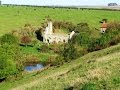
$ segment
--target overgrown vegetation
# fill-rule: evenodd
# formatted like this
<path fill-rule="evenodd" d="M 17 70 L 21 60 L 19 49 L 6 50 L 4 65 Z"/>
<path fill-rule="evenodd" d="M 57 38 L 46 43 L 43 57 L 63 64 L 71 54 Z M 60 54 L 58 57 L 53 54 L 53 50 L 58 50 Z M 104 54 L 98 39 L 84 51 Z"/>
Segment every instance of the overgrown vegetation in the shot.
<path fill-rule="evenodd" d="M 8 78 L 12 75 L 16 76 L 18 74 L 24 69 L 24 65 L 23 67 L 24 63 L 24 60 L 23 55 L 19 46 L 18 45 L 14 45 L 4 44 L 5 45 L 1 45 L 0 48 L 0 79 L 7 78 Z"/>
<path fill-rule="evenodd" d="M 11 34 L 6 34 L 2 36 L 0 40 L 1 45 L 7 44 L 11 45 L 12 44 L 18 44 L 19 43 L 19 39 Z"/>
<path fill-rule="evenodd" d="M 120 46 L 119 44 L 103 50 L 102 50 L 91 53 L 88 54 L 78 59 L 60 66 L 61 67 L 54 68 L 56 67 L 52 67 L 42 72 L 35 72 L 30 74 L 24 75 L 21 79 L 14 82 L 10 82 L 2 83 L 0 84 L 1 88 L 1 90 L 8 89 L 21 89 L 36 90 L 43 89 L 47 90 L 52 89 L 52 90 L 57 89 L 62 90 L 72 88 L 76 90 L 84 89 L 88 88 L 87 89 L 93 88 L 91 89 L 97 89 L 99 90 L 107 88 L 108 89 L 118 89 L 120 88 L 119 83 L 120 85 L 119 78 L 119 70 L 120 66 L 119 65 L 120 55 L 119 50 L 120 52 Z"/>
<path fill-rule="evenodd" d="M 70 40 L 68 44 L 61 46 L 59 50 L 59 54 L 58 52 L 59 56 L 56 59 L 56 65 L 63 64 L 64 62 L 68 62 L 75 59 L 88 53 L 91 52 L 103 49 L 111 46 L 120 43 L 120 39 L 118 38 L 120 38 L 119 23 L 113 22 L 112 21 L 112 25 L 110 21 L 110 23 L 108 23 L 108 28 L 106 33 L 100 35 L 100 37 L 96 38 L 92 37 L 92 36 L 91 32 L 86 31 L 89 30 L 88 24 L 78 24 L 81 26 L 77 27 L 77 31 L 75 32 L 79 32 L 71 39 L 73 40 Z M 85 30 L 85 28 L 86 28 L 88 29 Z M 81 29 L 83 28 L 84 26 L 84 29 Z M 75 25 L 74 27 L 76 27 Z"/>
<path fill-rule="evenodd" d="M 8 34 L 1 36 L 0 41 L 0 80 L 2 80 L 6 79 L 5 83 L 9 82 L 8 78 L 14 77 L 19 82 L 18 78 L 22 78 L 26 75 L 28 75 L 28 77 L 33 77 L 38 75 L 44 75 L 47 73 L 49 76 L 49 73 L 45 72 L 44 70 L 42 74 L 38 71 L 39 72 L 34 72 L 31 74 L 26 74 L 24 71 L 24 67 L 27 63 L 31 63 L 37 62 L 44 63 L 45 65 L 49 64 L 51 66 L 50 71 L 50 73 L 54 76 L 52 77 L 57 76 L 53 79 L 50 74 L 50 79 L 49 78 L 49 77 L 42 81 L 46 84 L 44 85 L 40 83 L 40 86 L 35 86 L 30 89 L 43 88 L 49 89 L 47 88 L 49 87 L 53 89 L 72 89 L 74 88 L 84 90 L 91 89 L 89 90 L 100 89 L 110 89 L 109 83 L 111 86 L 111 88 L 115 88 L 113 87 L 119 88 L 119 77 L 117 76 L 119 72 L 117 71 L 117 67 L 114 68 L 114 65 L 118 66 L 120 62 L 116 60 L 119 60 L 119 54 L 116 54 L 112 52 L 119 52 L 119 47 L 109 51 L 110 50 L 103 52 L 105 53 L 99 54 L 103 51 L 98 52 L 98 54 L 90 54 L 90 57 L 88 53 L 95 51 L 96 51 L 107 48 L 113 45 L 120 43 L 120 22 L 118 21 L 109 21 L 108 26 L 106 33 L 100 35 L 98 31 L 93 31 L 95 27 L 98 28 L 98 26 L 92 25 L 93 23 L 92 19 L 88 21 L 84 21 L 87 18 L 84 15 L 86 15 L 87 11 L 83 12 L 82 13 L 82 14 L 85 18 L 84 17 L 82 22 L 78 19 L 82 20 L 82 16 L 81 18 L 77 17 L 76 15 L 78 14 L 79 15 L 78 11 L 75 11 L 76 12 L 75 16 L 72 14 L 72 17 L 68 15 L 73 11 L 69 12 L 71 10 L 62 9 L 59 11 L 67 12 L 67 14 L 65 13 L 64 18 L 62 17 L 61 21 L 57 20 L 57 18 L 61 16 L 59 16 L 55 18 L 58 14 L 50 14 L 55 20 L 53 20 L 54 32 L 59 32 L 60 29 L 63 33 L 70 33 L 71 31 L 75 31 L 76 33 L 72 39 L 66 44 L 61 43 L 59 44 L 52 44 L 48 45 L 41 42 L 43 40 L 42 33 L 44 29 L 46 26 L 46 22 L 41 24 L 42 28 L 37 28 L 31 24 L 27 23 L 22 27 L 14 30 Z M 110 54 L 108 53 L 112 53 L 117 56 L 114 58 L 112 57 L 110 58 L 111 62 L 106 62 L 98 64 L 97 62 L 101 60 L 101 56 L 105 56 L 105 60 L 106 59 L 108 59 L 105 55 Z M 115 74 L 117 75 L 109 75 L 109 72 L 105 71 L 108 69 L 112 69 L 111 67 L 115 70 L 112 71 L 117 73 Z M 54 68 L 56 71 L 56 67 L 62 72 L 60 75 L 58 70 L 58 74 L 53 75 L 54 71 Z M 109 78 L 111 83 L 106 79 L 103 74 L 108 75 Z M 92 33 L 97 32 L 99 36 L 94 37 Z M 98 22 L 101 18 L 101 16 L 97 18 L 95 22 L 94 20 L 94 23 Z M 51 85 L 59 84 L 58 83 L 60 84 L 55 87 L 51 87 Z M 60 67 L 61 68 L 63 66 L 63 72 L 58 68 Z M 35 8 L 34 11 L 40 10 L 42 9 Z M 18 11 L 16 16 L 18 15 L 22 12 Z M 84 80 L 82 81 L 78 81 L 78 84 L 76 78 L 77 76 L 78 80 Z M 101 74 L 105 78 L 103 79 L 101 78 Z M 107 12 L 106 15 L 111 13 L 113 12 Z M 49 13 L 47 11 L 47 14 L 45 12 L 44 15 L 46 15 Z M 66 81 L 64 82 L 61 85 L 61 81 Z M 58 8 L 55 12 L 59 12 Z M 74 77 L 74 81 L 70 79 Z M 92 12 L 90 13 L 97 12 L 93 10 Z M 78 18 L 74 19 L 73 16 Z M 77 59 L 80 58 L 80 61 L 75 59 Z M 47 9 L 48 11 L 51 10 L 52 9 Z M 90 16 L 91 17 L 93 17 L 91 13 Z M 95 76 L 95 77 L 91 75 L 95 74 Z M 65 79 L 69 81 L 67 81 L 63 80 Z M 47 80 L 48 80 L 48 82 L 44 82 Z M 96 74 L 99 74 L 98 77 Z M 101 11 L 99 12 L 103 12 L 105 11 Z M 48 87 L 44 86 L 48 85 Z M 40 17 L 42 18 L 46 17 L 44 16 L 45 17 Z M 95 59 L 98 58 L 98 60 Z M 64 71 L 65 68 L 66 71 Z M 78 78 L 81 77 L 83 78 Z M 112 78 L 115 77 L 117 78 Z"/>

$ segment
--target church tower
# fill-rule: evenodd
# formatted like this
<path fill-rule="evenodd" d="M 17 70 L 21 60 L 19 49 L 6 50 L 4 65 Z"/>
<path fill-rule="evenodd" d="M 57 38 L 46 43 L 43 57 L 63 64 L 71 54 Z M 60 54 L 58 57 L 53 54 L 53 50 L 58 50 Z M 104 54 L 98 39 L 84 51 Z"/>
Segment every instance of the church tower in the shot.
<path fill-rule="evenodd" d="M 53 25 L 51 20 L 50 22 L 49 20 L 48 25 L 49 34 L 53 34 Z"/>

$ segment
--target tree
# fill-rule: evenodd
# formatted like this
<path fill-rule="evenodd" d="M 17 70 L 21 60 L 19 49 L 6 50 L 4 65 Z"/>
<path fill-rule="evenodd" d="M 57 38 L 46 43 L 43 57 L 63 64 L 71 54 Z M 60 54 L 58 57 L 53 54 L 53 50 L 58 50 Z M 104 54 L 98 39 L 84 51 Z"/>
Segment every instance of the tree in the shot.
<path fill-rule="evenodd" d="M 80 33 L 81 32 L 89 32 L 89 27 L 87 23 L 80 23 L 75 26 L 75 31 Z"/>
<path fill-rule="evenodd" d="M 5 54 L 1 54 L 0 52 L 0 79 L 7 78 L 8 76 L 16 74 L 18 71 L 16 68 L 16 64 L 15 63 L 12 59 L 12 58 L 7 56 L 7 58 Z"/>
<path fill-rule="evenodd" d="M 10 76 L 11 75 L 16 75 L 21 71 L 23 70 L 23 66 L 24 62 L 23 55 L 21 52 L 21 50 L 19 46 L 17 45 L 13 45 L 5 44 L 1 46 L 0 47 L 0 79 L 6 78 Z"/>
<path fill-rule="evenodd" d="M 62 52 L 62 56 L 63 56 L 65 61 L 76 59 L 78 55 L 77 50 L 74 46 L 74 45 L 70 43 L 64 46 L 64 50 Z"/>
<path fill-rule="evenodd" d="M 79 46 L 87 47 L 90 41 L 92 40 L 90 35 L 89 34 L 85 32 L 82 32 L 78 34 L 71 39 L 71 43 L 74 44 L 81 45 Z"/>

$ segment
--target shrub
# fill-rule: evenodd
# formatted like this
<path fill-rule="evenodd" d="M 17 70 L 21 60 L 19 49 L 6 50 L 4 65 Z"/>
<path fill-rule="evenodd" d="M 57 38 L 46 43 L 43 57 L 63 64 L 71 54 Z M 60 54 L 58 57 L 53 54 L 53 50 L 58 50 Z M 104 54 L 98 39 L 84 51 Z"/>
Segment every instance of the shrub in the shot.
<path fill-rule="evenodd" d="M 119 43 L 120 43 L 120 33 L 116 33 L 118 34 L 114 34 L 113 38 L 110 40 L 110 45 L 115 45 Z"/>
<path fill-rule="evenodd" d="M 28 36 L 23 36 L 21 39 L 21 43 L 22 43 L 27 46 L 27 45 L 31 43 L 31 38 Z"/>
<path fill-rule="evenodd" d="M 40 47 L 40 51 L 43 52 L 49 52 L 49 46 L 45 44 L 44 44 Z"/>
<path fill-rule="evenodd" d="M 9 77 L 11 75 L 15 75 L 19 73 L 19 72 L 23 70 L 23 66 L 24 62 L 23 55 L 21 52 L 21 48 L 20 50 L 19 46 L 15 45 L 3 44 L 5 45 L 0 46 L 0 79 Z"/>
<path fill-rule="evenodd" d="M 63 49 L 64 45 L 62 44 L 51 44 L 50 46 L 50 50 L 54 51 L 54 53 L 56 53 L 60 54 Z"/>
<path fill-rule="evenodd" d="M 91 41 L 91 36 L 87 33 L 84 32 L 80 33 L 72 38 L 71 42 L 74 44 L 77 44 L 84 47 L 87 47 L 90 41 Z"/>
<path fill-rule="evenodd" d="M 88 53 L 88 52 L 87 48 L 83 48 L 77 52 L 80 54 L 78 56 L 80 57 Z"/>
<path fill-rule="evenodd" d="M 70 44 L 66 44 L 64 47 L 64 49 L 61 54 L 64 58 L 65 62 L 66 61 L 72 60 L 77 58 L 78 54 L 77 49 L 73 46 L 75 45 L 68 43 Z"/>
<path fill-rule="evenodd" d="M 0 79 L 6 78 L 11 75 L 13 75 L 19 72 L 18 71 L 16 68 L 16 65 L 14 61 L 13 61 L 11 57 L 7 57 L 3 54 L 0 53 Z"/>
<path fill-rule="evenodd" d="M 87 23 L 80 23 L 75 26 L 75 30 L 73 30 L 80 33 L 81 32 L 89 32 L 89 27 Z"/>
<path fill-rule="evenodd" d="M 99 38 L 99 44 L 102 49 L 107 47 L 110 46 L 109 43 L 112 38 L 112 35 L 106 34 L 104 34 L 104 36 L 103 34 L 101 38 Z"/>
<path fill-rule="evenodd" d="M 1 39 L 1 43 L 2 45 L 7 43 L 8 44 L 18 44 L 18 40 L 19 42 L 18 38 L 11 34 L 6 34 L 2 36 Z"/>
<path fill-rule="evenodd" d="M 65 62 L 63 57 L 61 56 L 57 56 L 55 60 L 51 62 L 51 65 L 54 66 L 59 66 L 64 64 L 64 62 Z"/>
<path fill-rule="evenodd" d="M 99 39 L 95 39 L 95 38 L 89 43 L 88 48 L 88 52 L 97 51 L 95 50 L 100 50 L 101 48 L 99 46 L 99 42 L 100 44 Z"/>
<path fill-rule="evenodd" d="M 89 52 L 100 50 L 110 46 L 110 42 L 113 37 L 111 33 L 111 35 L 109 34 L 105 34 L 100 37 L 101 38 L 94 39 L 89 43 L 88 47 L 88 51 L 91 51 Z"/>
<path fill-rule="evenodd" d="M 18 37 L 19 38 L 26 36 L 28 36 L 32 38 L 36 38 L 35 29 L 35 27 L 30 24 L 25 24 L 24 27 L 22 27 L 18 29 L 13 31 L 12 34 Z"/>
<path fill-rule="evenodd" d="M 102 23 L 103 21 L 107 22 L 109 20 L 105 19 L 102 19 Z"/>
<path fill-rule="evenodd" d="M 25 60 L 25 64 L 38 63 L 39 61 L 38 57 L 34 55 L 26 55 Z"/>
<path fill-rule="evenodd" d="M 61 24 L 61 28 L 64 28 L 69 29 L 72 25 L 73 27 L 73 23 L 71 22 L 62 21 Z"/>
<path fill-rule="evenodd" d="M 116 31 L 120 31 L 120 22 L 117 22 L 116 21 L 108 23 L 107 32 L 111 33 Z"/>
<path fill-rule="evenodd" d="M 73 24 L 68 27 L 69 32 L 71 32 L 75 30 L 75 24 L 74 26 Z"/>
<path fill-rule="evenodd" d="M 23 33 L 22 37 L 23 36 L 35 37 L 35 29 L 32 25 L 28 23 L 29 24 L 25 24 L 25 25 L 21 30 L 21 32 Z"/>
<path fill-rule="evenodd" d="M 112 79 L 112 83 L 115 85 L 119 85 L 120 83 L 120 77 L 118 76 L 113 78 Z"/>
<path fill-rule="evenodd" d="M 65 29 L 69 29 L 67 30 L 71 31 L 71 27 L 74 26 L 72 22 L 60 21 L 54 21 L 53 24 L 54 28 L 57 29 L 63 29 L 61 28 Z"/>
<path fill-rule="evenodd" d="M 32 27 L 32 25 L 28 23 L 23 26 L 25 27 Z"/>
<path fill-rule="evenodd" d="M 39 47 L 42 46 L 42 42 L 36 39 L 34 40 L 32 40 L 31 45 L 37 48 L 37 49 L 41 48 Z"/>
<path fill-rule="evenodd" d="M 55 21 L 54 20 L 53 25 L 55 29 L 60 29 L 61 27 L 61 21 Z"/>

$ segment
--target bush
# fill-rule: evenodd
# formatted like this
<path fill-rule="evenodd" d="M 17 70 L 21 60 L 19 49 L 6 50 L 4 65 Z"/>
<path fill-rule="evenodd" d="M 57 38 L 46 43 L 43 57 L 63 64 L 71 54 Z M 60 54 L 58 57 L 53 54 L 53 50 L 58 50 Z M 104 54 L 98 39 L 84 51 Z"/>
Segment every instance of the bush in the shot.
<path fill-rule="evenodd" d="M 45 44 L 44 44 L 40 47 L 40 51 L 45 53 L 48 52 L 49 52 L 49 46 Z"/>
<path fill-rule="evenodd" d="M 99 38 L 99 44 L 102 49 L 110 46 L 109 43 L 113 36 L 109 34 L 104 34 L 104 36 L 103 34 L 101 38 Z"/>
<path fill-rule="evenodd" d="M 1 38 L 1 42 L 2 46 L 4 44 L 18 44 L 18 40 L 19 42 L 18 38 L 11 34 L 6 34 L 2 36 Z"/>
<path fill-rule="evenodd" d="M 78 33 L 83 32 L 89 32 L 89 27 L 87 23 L 80 23 L 75 26 L 75 30 L 73 31 L 78 32 L 80 32 Z"/>
<path fill-rule="evenodd" d="M 12 75 L 16 75 L 17 74 L 21 71 L 23 70 L 23 66 L 24 62 L 23 55 L 21 52 L 21 48 L 20 50 L 19 46 L 15 45 L 3 44 L 5 45 L 0 46 L 0 79 L 6 78 Z"/>
<path fill-rule="evenodd" d="M 88 53 L 88 52 L 87 48 L 83 48 L 77 52 L 80 54 L 78 55 L 79 57 L 84 55 Z"/>
<path fill-rule="evenodd" d="M 55 21 L 54 20 L 53 25 L 55 29 L 60 29 L 61 27 L 61 21 Z"/>
<path fill-rule="evenodd" d="M 31 43 L 31 38 L 28 36 L 23 36 L 21 39 L 21 43 L 27 46 L 27 45 Z"/>
<path fill-rule="evenodd" d="M 33 55 L 26 55 L 25 60 L 25 64 L 38 63 L 39 62 L 39 58 L 37 56 Z"/>
<path fill-rule="evenodd" d="M 51 50 L 55 53 L 59 54 L 63 51 L 64 45 L 65 44 L 60 44 L 62 43 L 58 44 L 51 44 L 50 46 L 50 50 Z"/>
<path fill-rule="evenodd" d="M 33 46 L 37 48 L 38 49 L 42 46 L 42 42 L 36 39 L 32 41 L 31 44 Z"/>
<path fill-rule="evenodd" d="M 66 44 L 64 47 L 64 49 L 61 54 L 64 58 L 65 61 L 67 61 L 75 59 L 78 57 L 78 53 L 76 47 L 75 49 L 74 45 L 69 43 L 70 44 Z"/>
<path fill-rule="evenodd" d="M 112 83 L 115 85 L 120 85 L 120 77 L 118 76 L 113 78 L 112 79 Z"/>
<path fill-rule="evenodd" d="M 53 24 L 54 28 L 57 29 L 68 29 L 71 33 L 71 30 L 72 32 L 71 27 L 74 26 L 72 22 L 60 21 L 54 21 Z"/>
<path fill-rule="evenodd" d="M 111 33 L 116 31 L 120 31 L 120 22 L 117 22 L 116 21 L 108 23 L 107 32 L 108 34 L 108 32 Z"/>
<path fill-rule="evenodd" d="M 19 38 L 26 36 L 33 38 L 36 38 L 35 29 L 35 27 L 30 24 L 25 24 L 24 27 L 22 27 L 18 29 L 13 31 L 12 34 L 18 37 Z"/>
<path fill-rule="evenodd" d="M 16 68 L 16 64 L 15 63 L 12 59 L 11 57 L 6 57 L 3 53 L 2 55 L 0 51 L 0 79 L 7 78 L 8 76 L 16 74 L 18 71 Z"/>
<path fill-rule="evenodd" d="M 71 32 L 75 30 L 75 24 L 74 26 L 73 24 L 68 27 L 69 32 Z"/>
<path fill-rule="evenodd" d="M 23 35 L 22 36 L 36 37 L 35 36 L 35 28 L 30 24 L 25 24 L 25 25 L 21 30 L 21 31 Z"/>
<path fill-rule="evenodd" d="M 57 56 L 55 60 L 51 62 L 51 65 L 54 66 L 59 66 L 64 64 L 64 62 L 65 62 L 63 57 L 61 56 Z"/>
<path fill-rule="evenodd" d="M 110 46 L 110 42 L 113 37 L 112 34 L 105 34 L 100 37 L 101 38 L 94 39 L 89 43 L 88 47 L 88 51 L 91 51 L 89 52 L 100 50 L 106 48 Z"/>
<path fill-rule="evenodd" d="M 88 47 L 89 42 L 92 40 L 90 35 L 87 33 L 83 32 L 81 33 L 80 33 L 74 37 L 73 37 L 71 41 L 73 44 L 77 44 L 84 47 Z"/>
<path fill-rule="evenodd" d="M 119 43 L 120 43 L 120 33 L 116 33 L 118 34 L 113 34 L 113 37 L 110 41 L 110 45 L 115 45 Z"/>

